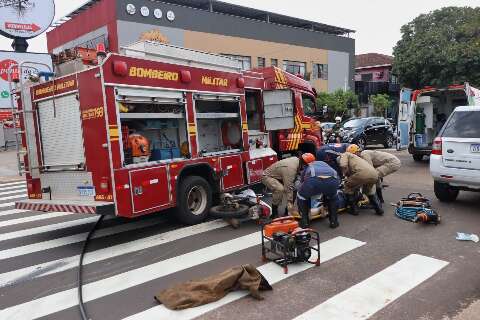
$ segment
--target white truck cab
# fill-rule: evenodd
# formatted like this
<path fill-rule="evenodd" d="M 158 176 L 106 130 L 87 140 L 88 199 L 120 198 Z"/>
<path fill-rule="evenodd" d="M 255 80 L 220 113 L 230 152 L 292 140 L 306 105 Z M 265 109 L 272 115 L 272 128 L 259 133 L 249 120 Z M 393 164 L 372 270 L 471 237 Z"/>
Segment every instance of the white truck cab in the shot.
<path fill-rule="evenodd" d="M 462 106 L 456 108 L 450 116 L 437 137 L 433 140 L 432 152 L 430 159 L 430 170 L 434 180 L 434 191 L 436 196 L 440 201 L 449 202 L 456 200 L 460 190 L 475 191 L 480 191 L 480 106 Z"/>

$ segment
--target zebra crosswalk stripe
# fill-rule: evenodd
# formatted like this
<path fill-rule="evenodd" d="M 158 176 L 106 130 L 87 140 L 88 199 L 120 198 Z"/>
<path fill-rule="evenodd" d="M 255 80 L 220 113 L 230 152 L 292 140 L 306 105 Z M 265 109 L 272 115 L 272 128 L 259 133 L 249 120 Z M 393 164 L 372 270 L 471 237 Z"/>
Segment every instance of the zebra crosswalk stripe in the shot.
<path fill-rule="evenodd" d="M 46 241 L 33 243 L 28 245 L 13 248 L 0 251 L 0 261 L 4 259 L 8 259 L 19 256 L 51 249 L 84 241 L 88 233 L 86 232 Z M 98 230 L 92 237 L 92 239 L 104 237 L 124 232 L 136 230 L 160 224 L 165 222 L 165 218 L 155 218 L 146 220 L 127 223 Z"/>
<path fill-rule="evenodd" d="M 17 195 L 4 197 L 0 198 L 0 201 L 13 200 L 11 199 L 21 200 L 26 198 L 26 194 L 19 194 Z M 13 204 L 15 203 L 11 204 L 11 205 L 15 205 Z"/>
<path fill-rule="evenodd" d="M 1 221 L 0 223 L 0 227 L 4 227 L 9 226 L 25 223 L 39 221 L 48 219 L 52 218 L 56 218 L 73 214 L 69 212 L 51 212 L 49 213 L 39 214 L 34 216 L 21 218 L 6 220 L 8 221 Z"/>
<path fill-rule="evenodd" d="M 221 220 L 216 220 L 196 225 L 174 230 L 149 237 L 105 248 L 90 252 L 84 257 L 83 265 L 86 265 L 126 254 L 143 250 L 178 240 L 210 231 L 224 227 L 229 224 Z M 79 255 L 74 256 L 47 262 L 0 274 L 0 288 L 18 283 L 40 277 L 72 269 L 78 266 Z"/>
<path fill-rule="evenodd" d="M 22 193 L 18 196 L 24 196 L 26 191 L 26 190 L 27 189 L 23 188 L 22 189 L 6 191 L 7 192 L 0 192 L 0 196 L 8 195 L 13 194 Z M 1 197 L 0 200 L 2 199 Z"/>
<path fill-rule="evenodd" d="M 241 251 L 260 244 L 261 240 L 258 231 L 254 233 L 207 247 L 162 261 L 129 271 L 97 281 L 83 285 L 84 299 L 85 303 L 144 283 L 183 270 Z M 0 319 L 33 319 L 41 317 L 70 308 L 77 304 L 77 289 L 73 288 L 4 309 L 0 313 Z"/>
<path fill-rule="evenodd" d="M 8 208 L 13 207 L 15 206 L 15 202 L 9 202 L 7 203 L 0 203 L 0 208 Z M 1 198 L 0 201 L 2 200 Z"/>
<path fill-rule="evenodd" d="M 161 305 L 151 308 L 126 318 L 128 320 L 171 319 L 180 320 L 193 319 L 213 310 L 244 297 L 248 295 L 248 292 L 242 291 L 237 291 L 229 294 L 221 300 L 194 308 L 177 311 L 172 311 Z M 320 244 L 320 257 L 321 263 L 324 263 L 346 253 L 364 245 L 366 243 L 345 237 L 337 237 Z M 274 263 L 268 263 L 257 268 L 262 274 L 272 285 L 290 277 L 314 267 L 314 265 L 305 263 L 301 264 L 296 264 L 290 265 L 288 274 L 283 273 L 283 269 Z"/>
<path fill-rule="evenodd" d="M 340 293 L 314 308 L 295 318 L 295 320 L 321 319 L 338 320 L 360 320 L 367 319 L 403 295 L 423 282 L 448 265 L 448 262 L 415 254 L 406 257 L 380 272 Z"/>
<path fill-rule="evenodd" d="M 4 183 L 0 184 L 0 188 L 11 186 L 20 185 L 26 185 L 26 182 L 24 181 L 16 181 L 14 182 Z"/>
<path fill-rule="evenodd" d="M 0 211 L 0 216 L 5 216 L 17 214 L 22 213 L 28 212 L 28 210 L 14 209 L 9 209 L 11 210 Z"/>
<path fill-rule="evenodd" d="M 23 185 L 19 185 L 17 186 L 11 186 L 3 188 L 4 187 L 0 187 L 0 192 L 8 191 L 13 190 L 26 190 L 25 186 Z"/>
<path fill-rule="evenodd" d="M 58 223 L 32 228 L 25 229 L 11 232 L 7 233 L 0 233 L 0 242 L 3 241 L 39 234 L 57 230 L 64 229 L 94 222 L 99 218 L 96 216 L 87 217 L 83 216 L 85 217 L 76 220 Z"/>

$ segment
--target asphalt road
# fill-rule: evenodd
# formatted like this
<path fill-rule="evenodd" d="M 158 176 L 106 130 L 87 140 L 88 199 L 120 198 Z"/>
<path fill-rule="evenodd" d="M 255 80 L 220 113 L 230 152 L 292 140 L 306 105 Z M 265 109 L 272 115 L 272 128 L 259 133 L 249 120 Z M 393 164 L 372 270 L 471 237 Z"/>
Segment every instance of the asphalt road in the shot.
<path fill-rule="evenodd" d="M 340 228 L 331 231 L 326 220 L 315 221 L 312 226 L 321 233 L 321 267 L 302 264 L 291 267 L 286 276 L 278 266 L 261 262 L 259 228 L 248 222 L 235 231 L 221 221 L 211 221 L 195 227 L 183 227 L 161 215 L 131 221 L 112 219 L 105 221 L 91 244 L 85 258 L 84 281 L 84 298 L 91 319 L 263 319 L 414 319 L 479 319 L 480 277 L 480 243 L 455 241 L 456 232 L 470 232 L 480 234 L 480 194 L 462 192 L 457 202 L 450 204 L 439 203 L 434 197 L 427 162 L 415 163 L 407 153 L 397 153 L 404 165 L 398 173 L 387 178 L 388 189 L 383 193 L 387 203 L 394 202 L 411 192 L 419 192 L 430 198 L 443 220 L 440 226 L 414 224 L 400 220 L 394 216 L 392 207 L 386 205 L 386 213 L 382 218 L 367 210 L 359 216 L 340 215 Z M 86 234 L 95 222 L 95 217 L 58 213 L 16 212 L 10 203 L 25 196 L 24 183 L 0 183 L 0 319 L 80 319 L 76 293 L 78 256 Z M 258 301 L 240 294 L 230 294 L 215 304 L 182 312 L 170 312 L 155 302 L 152 296 L 173 284 L 214 274 L 241 264 L 255 264 L 273 284 L 274 291 L 263 293 L 264 301 Z"/>

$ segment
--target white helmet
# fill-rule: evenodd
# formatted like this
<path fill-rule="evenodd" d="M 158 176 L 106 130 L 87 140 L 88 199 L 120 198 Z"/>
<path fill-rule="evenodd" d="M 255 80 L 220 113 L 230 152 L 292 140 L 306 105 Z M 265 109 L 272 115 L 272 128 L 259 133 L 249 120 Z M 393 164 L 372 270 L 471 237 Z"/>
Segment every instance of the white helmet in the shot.
<path fill-rule="evenodd" d="M 338 115 L 335 119 L 336 122 L 341 122 L 342 120 L 343 119 L 339 116 Z"/>

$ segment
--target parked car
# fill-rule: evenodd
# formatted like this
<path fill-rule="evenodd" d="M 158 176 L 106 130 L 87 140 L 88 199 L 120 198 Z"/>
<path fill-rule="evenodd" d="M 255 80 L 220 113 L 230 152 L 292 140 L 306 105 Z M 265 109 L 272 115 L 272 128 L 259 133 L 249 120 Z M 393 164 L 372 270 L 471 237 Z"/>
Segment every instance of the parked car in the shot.
<path fill-rule="evenodd" d="M 395 141 L 393 129 L 389 121 L 382 117 L 368 117 L 366 118 L 352 118 L 344 123 L 342 129 L 342 141 L 348 143 L 354 143 L 364 148 L 368 145 L 372 145 L 379 144 L 384 145 L 385 148 L 391 148 L 394 144 Z"/>
<path fill-rule="evenodd" d="M 480 191 L 480 106 L 464 106 L 455 108 L 454 112 L 450 116 L 440 132 L 439 137 L 435 138 L 432 147 L 432 153 L 430 157 L 430 171 L 434 180 L 434 192 L 436 196 L 440 201 L 449 202 L 455 201 L 458 196 L 460 190 L 473 191 Z"/>

